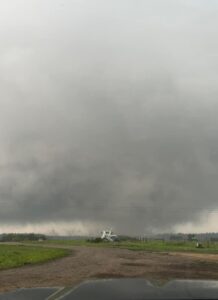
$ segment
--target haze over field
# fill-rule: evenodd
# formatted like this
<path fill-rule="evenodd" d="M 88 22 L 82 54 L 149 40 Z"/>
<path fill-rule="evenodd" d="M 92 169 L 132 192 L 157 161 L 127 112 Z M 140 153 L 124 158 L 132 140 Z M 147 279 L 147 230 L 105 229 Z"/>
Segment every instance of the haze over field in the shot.
<path fill-rule="evenodd" d="M 90 0 L 3 0 L 0 4 L 0 196 L 0 232 L 11 231 L 40 231 L 48 233 L 75 234 L 97 232 L 108 225 L 118 232 L 135 234 L 150 231 L 176 230 L 187 231 L 218 231 L 217 219 L 218 197 L 218 84 L 218 1 L 183 0 L 148 1 L 120 0 L 113 1 Z"/>

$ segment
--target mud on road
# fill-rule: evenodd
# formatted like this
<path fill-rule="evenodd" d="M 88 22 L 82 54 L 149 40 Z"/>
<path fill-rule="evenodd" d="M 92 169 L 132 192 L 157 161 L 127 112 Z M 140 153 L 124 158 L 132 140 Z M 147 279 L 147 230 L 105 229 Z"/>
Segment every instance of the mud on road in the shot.
<path fill-rule="evenodd" d="M 145 278 L 150 280 L 165 281 L 172 279 L 218 279 L 218 255 L 206 254 L 182 253 L 159 253 L 139 251 L 132 251 L 124 249 L 85 247 L 74 246 L 70 247 L 72 253 L 67 257 L 43 264 L 32 266 L 26 266 L 19 268 L 0 271 L 0 291 L 2 292 L 24 287 L 36 287 L 73 286 L 87 279 L 100 278 L 137 277 Z"/>

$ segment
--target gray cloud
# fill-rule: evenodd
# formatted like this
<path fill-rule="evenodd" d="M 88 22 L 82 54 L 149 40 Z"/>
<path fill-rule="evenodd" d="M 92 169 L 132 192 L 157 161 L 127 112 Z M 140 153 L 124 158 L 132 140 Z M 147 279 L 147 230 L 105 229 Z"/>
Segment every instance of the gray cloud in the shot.
<path fill-rule="evenodd" d="M 1 2 L 0 80 L 1 84 L 0 98 L 0 218 L 3 223 L 35 223 L 61 221 L 90 222 L 94 224 L 107 224 L 122 232 L 135 233 L 153 229 L 171 229 L 176 225 L 198 219 L 202 212 L 217 209 L 218 150 L 217 89 L 218 60 L 217 23 L 218 12 L 216 2 L 196 1 L 114 1 L 107 2 L 78 0 L 72 1 L 14 1 Z"/>

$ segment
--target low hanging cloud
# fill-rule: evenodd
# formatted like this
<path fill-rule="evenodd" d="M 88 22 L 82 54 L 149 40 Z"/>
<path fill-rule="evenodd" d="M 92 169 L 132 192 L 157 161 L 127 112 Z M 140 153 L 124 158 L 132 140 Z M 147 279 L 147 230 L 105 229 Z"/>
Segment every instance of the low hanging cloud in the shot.
<path fill-rule="evenodd" d="M 192 230 L 201 223 L 206 213 L 217 209 L 218 149 L 217 57 L 218 44 L 217 39 L 217 6 L 215 2 L 187 1 L 155 1 L 111 1 L 104 4 L 100 1 L 22 1 L 1 2 L 0 6 L 2 25 L 0 47 L 0 198 L 0 220 L 5 231 L 22 226 L 25 230 L 41 228 L 43 232 L 68 232 L 75 229 L 82 233 L 99 230 L 104 226 L 109 226 L 122 233 L 142 233 L 147 231 L 172 230 L 183 224 L 193 223 Z"/>

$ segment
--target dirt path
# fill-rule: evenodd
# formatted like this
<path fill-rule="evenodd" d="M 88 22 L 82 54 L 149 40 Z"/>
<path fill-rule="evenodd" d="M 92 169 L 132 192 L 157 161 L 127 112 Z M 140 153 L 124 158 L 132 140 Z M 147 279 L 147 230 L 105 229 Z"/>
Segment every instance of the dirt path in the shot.
<path fill-rule="evenodd" d="M 84 280 L 92 278 L 131 277 L 141 277 L 153 280 L 165 280 L 178 278 L 201 279 L 218 279 L 218 255 L 197 254 L 183 253 L 157 253 L 139 252 L 122 249 L 83 247 L 69 247 L 73 250 L 70 256 L 44 264 L 32 266 L 27 266 L 15 269 L 0 271 L 0 291 L 5 291 L 23 287 L 64 286 L 72 286 Z"/>

